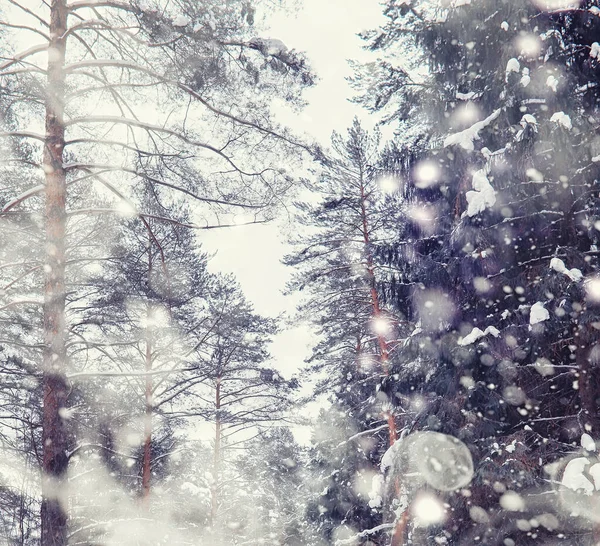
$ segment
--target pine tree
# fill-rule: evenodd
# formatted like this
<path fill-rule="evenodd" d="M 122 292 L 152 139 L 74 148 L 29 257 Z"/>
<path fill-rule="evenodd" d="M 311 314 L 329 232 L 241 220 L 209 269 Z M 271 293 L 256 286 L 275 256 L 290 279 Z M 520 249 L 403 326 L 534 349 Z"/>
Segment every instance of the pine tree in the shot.
<path fill-rule="evenodd" d="M 393 181 L 379 165 L 379 136 L 367 134 L 356 119 L 345 137 L 335 134 L 332 140 L 335 156 L 326 159 L 319 179 L 311 188 L 320 201 L 299 204 L 300 222 L 309 227 L 296 243 L 301 249 L 286 259 L 287 263 L 299 268 L 291 287 L 309 294 L 299 311 L 315 324 L 320 338 L 311 358 L 313 371 L 318 377 L 317 393 L 328 395 L 335 406 L 332 415 L 341 410 L 348 421 L 342 430 L 350 430 L 349 436 L 363 437 L 363 443 L 338 438 L 336 446 L 324 445 L 315 450 L 317 468 L 323 466 L 330 471 L 322 470 L 327 500 L 320 498 L 318 506 L 325 506 L 322 525 L 327 538 L 332 539 L 340 523 L 362 531 L 375 526 L 381 514 L 369 507 L 367 498 L 354 492 L 355 481 L 372 467 L 384 448 L 395 442 L 399 431 L 395 413 L 395 400 L 389 396 L 390 370 L 393 364 L 399 334 L 409 327 L 400 314 L 392 312 L 384 303 L 381 288 L 389 279 L 378 258 L 378 249 L 394 232 L 395 209 L 385 192 Z M 341 460 L 344 466 L 343 471 L 335 471 Z M 383 442 L 381 434 L 387 428 L 387 439 Z"/>
<path fill-rule="evenodd" d="M 424 2 L 390 3 L 385 7 L 389 22 L 380 34 L 370 33 L 371 47 L 385 51 L 397 47 L 419 52 L 429 67 L 426 75 L 416 75 L 407 67 L 380 64 L 369 84 L 373 108 L 388 108 L 388 120 L 398 122 L 408 139 L 395 146 L 397 173 L 411 186 L 410 207 L 434 209 L 434 241 L 399 238 L 387 251 L 388 261 L 399 277 L 412 269 L 413 291 L 396 291 L 396 305 L 416 321 L 427 319 L 427 327 L 408 342 L 420 367 L 399 365 L 398 397 L 410 400 L 418 392 L 420 412 L 415 415 L 415 428 L 445 432 L 465 440 L 480 462 L 468 502 L 454 496 L 452 516 L 442 528 L 454 543 L 470 542 L 476 534 L 493 544 L 504 515 L 498 483 L 522 491 L 527 511 L 536 504 L 529 491 L 543 487 L 547 478 L 541 466 L 564 456 L 583 432 L 595 432 L 597 384 L 587 353 L 597 341 L 589 326 L 595 303 L 588 292 L 595 281 L 596 232 L 592 228 L 597 206 L 595 143 L 591 129 L 595 103 L 591 29 L 600 22 L 590 2 L 580 9 L 546 11 L 530 2 L 454 4 L 436 10 Z M 585 541 L 580 533 L 590 522 L 560 527 Z M 416 274 L 429 263 L 435 264 L 432 274 L 418 278 Z M 564 508 L 556 501 L 545 508 L 562 516 Z M 510 517 L 502 529 L 505 534 L 513 532 Z M 416 143 L 417 152 L 410 156 L 406 147 Z M 543 528 L 540 536 L 552 535 L 553 528 Z M 422 166 L 429 168 L 431 176 L 423 179 Z M 406 246 L 411 246 L 412 260 L 408 265 Z M 487 511 L 484 519 L 474 515 L 481 508 Z M 419 100 L 413 100 L 415 87 L 421 89 Z M 511 538 L 520 541 L 518 530 Z"/>
<path fill-rule="evenodd" d="M 289 394 L 294 384 L 284 380 L 268 363 L 267 346 L 276 330 L 273 321 L 256 314 L 233 279 L 227 276 L 217 280 L 207 302 L 207 314 L 210 324 L 204 331 L 198 329 L 194 333 L 200 340 L 194 345 L 199 348 L 194 357 L 204 380 L 196 383 L 186 403 L 174 411 L 175 416 L 198 416 L 215 425 L 212 445 L 211 486 L 211 506 L 210 523 L 216 539 L 222 539 L 221 532 L 236 521 L 229 516 L 227 490 L 233 483 L 227 463 L 246 442 L 245 438 L 254 436 L 264 429 L 283 421 L 290 402 Z"/>
<path fill-rule="evenodd" d="M 55 492 L 64 488 L 70 442 L 69 426 L 61 416 L 68 409 L 68 326 L 65 313 L 70 277 L 68 255 L 69 218 L 84 211 L 74 209 L 74 187 L 96 185 L 113 196 L 113 202 L 129 205 L 127 185 L 142 180 L 210 206 L 244 206 L 260 210 L 289 185 L 289 177 L 281 172 L 276 156 L 293 157 L 299 146 L 268 119 L 268 103 L 287 83 L 286 100 L 297 101 L 297 87 L 312 83 L 302 58 L 277 41 L 254 38 L 250 26 L 252 19 L 246 3 L 189 3 L 143 5 L 126 2 L 68 2 L 55 0 L 37 12 L 13 1 L 1 24 L 4 34 L 12 37 L 3 46 L 4 61 L 0 66 L 3 93 L 8 105 L 1 136 L 20 148 L 32 145 L 30 157 L 19 156 L 20 164 L 41 168 L 34 184 L 21 193 L 18 184 L 2 208 L 3 217 L 16 210 L 35 210 L 38 195 L 42 197 L 44 246 L 43 356 L 42 468 L 44 472 L 41 544 L 66 544 L 67 515 Z M 34 37 L 39 44 L 21 51 L 10 45 L 21 43 Z M 149 116 L 146 105 L 148 97 L 158 97 L 157 110 Z M 167 213 L 160 218 L 167 223 L 175 220 Z M 27 304 L 13 299 L 8 306 Z M 259 81 L 263 94 L 254 93 Z M 148 211 L 135 211 L 141 218 Z M 226 62 L 230 56 L 238 62 Z"/>

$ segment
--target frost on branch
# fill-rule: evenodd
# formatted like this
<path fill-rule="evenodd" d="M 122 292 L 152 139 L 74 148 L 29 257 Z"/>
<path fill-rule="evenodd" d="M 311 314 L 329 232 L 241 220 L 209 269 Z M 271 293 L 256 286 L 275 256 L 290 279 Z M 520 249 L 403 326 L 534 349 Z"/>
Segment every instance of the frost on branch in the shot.
<path fill-rule="evenodd" d="M 277 39 L 272 39 L 260 38 L 256 37 L 251 40 L 250 43 L 255 46 L 259 49 L 264 53 L 268 55 L 275 56 L 280 56 L 288 51 L 287 47 L 281 40 Z"/>

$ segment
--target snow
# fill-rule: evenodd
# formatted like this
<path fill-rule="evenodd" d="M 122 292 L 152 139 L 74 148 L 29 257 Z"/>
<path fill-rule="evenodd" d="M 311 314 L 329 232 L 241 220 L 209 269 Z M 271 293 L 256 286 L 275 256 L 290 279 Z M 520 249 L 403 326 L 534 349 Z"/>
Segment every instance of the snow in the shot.
<path fill-rule="evenodd" d="M 266 38 L 257 38 L 259 37 L 250 39 L 250 44 L 255 44 L 261 48 L 266 54 L 273 56 L 277 56 L 282 54 L 288 51 L 287 47 L 282 41 L 278 39 Z"/>
<path fill-rule="evenodd" d="M 377 508 L 381 507 L 383 502 L 384 486 L 384 477 L 380 474 L 375 474 L 372 479 L 372 483 L 371 490 L 369 493 L 370 500 L 368 504 L 372 508 Z"/>
<path fill-rule="evenodd" d="M 600 43 L 596 42 L 595 42 L 591 44 L 590 55 L 593 58 L 599 59 L 598 58 L 600 54 Z"/>
<path fill-rule="evenodd" d="M 75 410 L 76 409 L 72 408 L 61 407 L 58 411 L 60 417 L 65 420 L 72 419 L 75 414 Z"/>
<path fill-rule="evenodd" d="M 535 182 L 543 182 L 544 180 L 544 175 L 538 170 L 534 168 L 530 168 L 526 170 L 526 174 L 529 179 Z"/>
<path fill-rule="evenodd" d="M 475 123 L 470 127 L 462 131 L 447 136 L 444 142 L 444 147 L 448 147 L 454 145 L 459 145 L 464 149 L 468 151 L 474 151 L 474 141 L 479 139 L 479 133 L 500 115 L 501 110 L 497 109 L 485 119 Z"/>
<path fill-rule="evenodd" d="M 484 336 L 484 332 L 479 328 L 475 327 L 468 335 L 458 341 L 458 345 L 463 346 L 471 345 Z"/>
<path fill-rule="evenodd" d="M 597 487 L 583 474 L 590 463 L 587 457 L 579 457 L 569 461 L 564 471 L 561 483 L 566 488 L 576 491 L 581 491 L 587 495 L 591 495 Z"/>
<path fill-rule="evenodd" d="M 583 448 L 587 451 L 592 452 L 596 451 L 596 445 L 594 441 L 590 435 L 586 433 L 584 433 L 581 437 L 580 443 Z"/>
<path fill-rule="evenodd" d="M 540 302 L 536 302 L 531 308 L 530 313 L 530 326 L 547 320 L 550 318 L 548 310 L 544 308 L 544 303 Z"/>
<path fill-rule="evenodd" d="M 422 327 L 421 321 L 418 321 L 414 329 L 410 335 L 410 337 L 413 337 L 423 332 Z"/>
<path fill-rule="evenodd" d="M 371 324 L 372 329 L 375 333 L 379 335 L 383 335 L 389 332 L 391 325 L 388 320 L 383 317 L 376 317 Z"/>
<path fill-rule="evenodd" d="M 529 68 L 525 67 L 524 67 L 522 72 L 522 76 L 520 82 L 520 83 L 523 87 L 527 87 L 530 84 L 531 80 Z"/>
<path fill-rule="evenodd" d="M 555 92 L 557 91 L 558 83 L 559 83 L 557 78 L 552 75 L 551 75 L 547 78 L 546 83 L 546 85 Z"/>
<path fill-rule="evenodd" d="M 526 126 L 528 125 L 532 125 L 536 127 L 537 127 L 537 119 L 531 114 L 526 114 L 521 117 L 520 125 L 524 128 L 528 127 Z"/>
<path fill-rule="evenodd" d="M 570 116 L 561 111 L 553 114 L 549 121 L 554 122 L 569 130 L 573 128 Z"/>
<path fill-rule="evenodd" d="M 181 14 L 180 13 L 173 21 L 173 26 L 178 27 L 184 27 L 188 26 L 191 22 L 190 18 L 185 15 Z"/>
<path fill-rule="evenodd" d="M 463 346 L 471 345 L 483 337 L 489 334 L 493 335 L 494 337 L 498 337 L 500 334 L 499 330 L 493 326 L 489 326 L 483 331 L 476 327 L 466 336 L 458 341 L 458 345 Z"/>
<path fill-rule="evenodd" d="M 519 61 L 515 58 L 511 58 L 507 63 L 506 68 L 506 79 L 508 82 L 509 75 L 512 73 L 519 73 L 520 71 L 520 65 Z"/>
<path fill-rule="evenodd" d="M 182 491 L 189 495 L 196 496 L 207 496 L 207 493 L 211 493 L 205 488 L 201 488 L 190 482 L 183 482 L 180 487 Z"/>
<path fill-rule="evenodd" d="M 436 184 L 439 180 L 441 173 L 438 163 L 434 161 L 421 161 L 416 166 L 414 170 L 414 174 L 415 186 L 421 189 L 427 188 Z"/>
<path fill-rule="evenodd" d="M 270 55 L 280 55 L 288 50 L 287 46 L 280 40 L 276 39 L 266 39 L 265 43 L 267 47 L 267 53 Z"/>
<path fill-rule="evenodd" d="M 37 185 L 17 196 L 3 206 L 0 212 L 6 212 L 21 202 L 38 193 L 44 190 L 45 185 Z"/>
<path fill-rule="evenodd" d="M 509 385 L 504 388 L 503 393 L 503 398 L 505 402 L 511 405 L 515 406 L 519 406 L 527 401 L 527 396 L 525 392 L 519 387 L 515 385 Z"/>
<path fill-rule="evenodd" d="M 482 95 L 480 93 L 472 92 L 465 93 L 457 92 L 456 95 L 456 99 L 466 101 L 476 99 L 474 98 L 478 98 Z"/>
<path fill-rule="evenodd" d="M 525 503 L 523 499 L 519 494 L 514 491 L 508 491 L 502 495 L 499 501 L 500 506 L 505 510 L 510 511 L 517 512 L 525 510 Z"/>
<path fill-rule="evenodd" d="M 520 124 L 523 128 L 522 130 L 519 130 L 516 136 L 516 140 L 519 141 L 523 138 L 525 129 L 532 128 L 535 133 L 538 129 L 537 123 L 537 119 L 531 114 L 526 114 L 521 117 Z M 535 172 L 535 169 L 528 169 L 527 173 L 528 172 Z"/>
<path fill-rule="evenodd" d="M 469 450 L 464 443 L 454 437 L 435 432 L 420 432 L 412 435 L 411 457 L 415 459 L 416 467 L 425 481 L 433 488 L 442 491 L 450 491 L 459 489 L 468 485 L 471 481 L 474 473 L 472 457 Z"/>
<path fill-rule="evenodd" d="M 469 511 L 469 515 L 472 520 L 476 523 L 483 524 L 488 524 L 490 520 L 489 516 L 487 512 L 484 508 L 475 505 L 475 506 L 470 507 Z"/>
<path fill-rule="evenodd" d="M 588 470 L 588 474 L 591 475 L 594 482 L 595 489 L 600 492 L 600 463 L 596 463 L 591 466 Z"/>
<path fill-rule="evenodd" d="M 566 267 L 564 263 L 561 259 L 555 257 L 551 259 L 550 264 L 550 268 L 560 273 L 564 273 L 567 271 Z"/>
<path fill-rule="evenodd" d="M 500 336 L 500 331 L 494 326 L 488 326 L 485 331 L 484 333 L 487 335 L 488 334 L 490 334 L 496 338 Z"/>
<path fill-rule="evenodd" d="M 378 184 L 382 192 L 388 194 L 392 194 L 397 191 L 400 187 L 400 181 L 397 177 L 393 176 L 383 176 L 378 180 Z"/>
<path fill-rule="evenodd" d="M 473 190 L 467 192 L 466 195 L 468 206 L 466 213 L 467 216 L 472 217 L 493 206 L 496 201 L 496 193 L 490 183 L 485 170 L 478 170 L 473 175 L 472 184 Z"/>
<path fill-rule="evenodd" d="M 392 468 L 397 455 L 400 450 L 402 446 L 403 440 L 397 441 L 388 448 L 382 457 L 380 464 L 380 468 L 381 472 L 385 473 L 387 469 Z"/>
<path fill-rule="evenodd" d="M 412 504 L 411 511 L 414 517 L 415 525 L 418 527 L 426 527 L 439 524 L 444 521 L 446 513 L 444 506 L 440 500 L 432 494 L 426 493 L 418 496 Z"/>
<path fill-rule="evenodd" d="M 550 268 L 559 273 L 561 273 L 570 278 L 572 281 L 577 282 L 581 281 L 583 278 L 583 274 L 579 269 L 575 268 L 569 270 L 561 259 L 555 257 L 550 260 Z"/>
<path fill-rule="evenodd" d="M 383 455 L 380 466 L 382 472 L 390 471 L 393 476 L 397 475 L 409 476 L 420 485 L 426 484 L 439 491 L 453 491 L 467 486 L 472 480 L 474 473 L 474 468 L 471 453 L 465 444 L 453 436 L 431 431 L 419 431 L 411 434 L 395 442 Z"/>
<path fill-rule="evenodd" d="M 540 524 L 548 530 L 553 531 L 559 528 L 560 524 L 558 518 L 553 514 L 549 513 L 545 513 L 539 515 L 535 518 L 538 522 Z"/>
<path fill-rule="evenodd" d="M 595 463 L 597 464 L 594 464 L 589 468 L 588 473 L 592 478 L 594 481 L 594 486 L 596 489 L 596 491 L 600 491 L 600 463 Z"/>

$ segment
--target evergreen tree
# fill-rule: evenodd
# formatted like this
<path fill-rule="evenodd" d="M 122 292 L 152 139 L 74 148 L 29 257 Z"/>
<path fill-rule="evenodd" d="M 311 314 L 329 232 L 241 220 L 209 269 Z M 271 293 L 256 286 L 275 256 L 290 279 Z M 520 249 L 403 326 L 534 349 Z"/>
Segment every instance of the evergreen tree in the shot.
<path fill-rule="evenodd" d="M 447 432 L 467 442 L 479 464 L 468 501 L 453 494 L 452 515 L 440 529 L 453 544 L 470 543 L 476 535 L 491 544 L 496 543 L 499 526 L 519 544 L 528 540 L 502 508 L 505 487 L 523 492 L 525 510 L 540 509 L 529 491 L 549 488 L 543 466 L 565 456 L 583 433 L 597 431 L 597 378 L 591 364 L 597 336 L 590 327 L 596 303 L 589 289 L 595 285 L 597 182 L 593 120 L 596 108 L 594 62 L 590 29 L 600 22 L 591 2 L 577 9 L 549 10 L 532 2 L 481 2 L 434 7 L 426 2 L 391 2 L 386 5 L 387 26 L 367 36 L 373 49 L 416 51 L 428 66 L 427 74 L 416 75 L 408 66 L 379 65 L 363 99 L 373 108 L 387 108 L 389 121 L 399 121 L 398 144 L 390 150 L 388 160 L 409 187 L 407 206 L 432 211 L 433 241 L 419 233 L 407 240 L 405 222 L 396 242 L 382 252 L 400 280 L 408 269 L 414 289 L 389 293 L 398 308 L 420 323 L 420 332 L 409 339 L 405 347 L 418 367 L 398 364 L 397 397 L 418 401 L 414 428 Z M 592 539 L 580 533 L 595 524 L 584 519 L 541 528 L 540 537 L 567 532 L 582 545 Z M 555 496 L 544 508 L 562 519 L 566 514 Z M 418 274 L 429 264 L 434 264 L 427 277 Z"/>
<path fill-rule="evenodd" d="M 300 146 L 269 120 L 269 101 L 282 93 L 291 102 L 298 101 L 298 88 L 313 82 L 302 58 L 278 41 L 252 37 L 253 9 L 247 2 L 198 3 L 74 2 L 55 0 L 35 11 L 18 2 L 11 2 L 0 25 L 4 34 L 0 75 L 6 109 L 1 136 L 16 147 L 31 146 L 31 154 L 17 156 L 20 164 L 38 167 L 34 183 L 21 193 L 20 182 L 12 187 L 12 195 L 2 205 L 2 217 L 12 212 L 38 210 L 38 196 L 44 211 L 42 252 L 39 265 L 44 275 L 43 335 L 36 342 L 43 344 L 41 441 L 43 481 L 41 544 L 66 544 L 68 515 L 56 492 L 65 486 L 72 431 L 62 416 L 69 408 L 68 354 L 69 328 L 66 306 L 72 280 L 67 243 L 73 231 L 68 219 L 76 214 L 91 214 L 94 202 L 80 206 L 75 188 L 96 185 L 113 197 L 113 203 L 130 205 L 130 184 L 145 181 L 169 191 L 171 201 L 181 194 L 198 203 L 218 207 L 229 205 L 262 210 L 289 185 L 289 177 L 279 169 L 278 156 L 294 157 Z M 157 108 L 151 114 L 146 106 L 149 95 L 157 97 Z M 20 51 L 18 45 L 34 38 L 37 44 Z M 156 220 L 168 223 L 177 220 L 167 212 Z M 141 218 L 150 211 L 135 211 Z M 11 300 L 8 307 L 24 303 Z M 255 92 L 260 81 L 261 94 Z M 18 17 L 19 24 L 9 22 Z"/>
<path fill-rule="evenodd" d="M 309 294 L 299 311 L 315 324 L 320 339 L 314 350 L 311 369 L 318 379 L 317 394 L 327 394 L 335 407 L 331 411 L 337 423 L 340 410 L 348 423 L 338 425 L 351 436 L 361 434 L 367 441 L 360 443 L 334 436 L 338 441 L 333 447 L 328 440 L 315 449 L 315 465 L 323 476 L 327 500 L 321 498 L 318 505 L 327 507 L 319 518 L 327 539 L 332 539 L 338 526 L 344 525 L 362 530 L 375 526 L 382 514 L 368 506 L 368 497 L 358 495 L 354 489 L 359 476 L 368 471 L 383 453 L 382 449 L 394 443 L 399 432 L 395 412 L 395 400 L 389 396 L 390 370 L 394 362 L 399 333 L 409 328 L 406 321 L 384 304 L 381 289 L 389 277 L 377 259 L 377 248 L 394 235 L 395 208 L 386 193 L 393 182 L 379 166 L 379 136 L 369 135 L 356 119 L 345 137 L 335 134 L 332 139 L 335 156 L 325 160 L 318 180 L 311 187 L 316 197 L 315 202 L 299 204 L 300 222 L 309 227 L 296 243 L 301 249 L 285 260 L 299 270 L 290 286 Z M 343 460 L 343 470 L 335 470 Z"/>

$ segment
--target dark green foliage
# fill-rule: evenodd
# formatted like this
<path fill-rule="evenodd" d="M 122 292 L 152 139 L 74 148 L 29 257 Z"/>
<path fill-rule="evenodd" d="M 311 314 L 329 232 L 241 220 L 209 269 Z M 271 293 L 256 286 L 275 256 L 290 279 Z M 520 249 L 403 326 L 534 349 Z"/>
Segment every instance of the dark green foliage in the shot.
<path fill-rule="evenodd" d="M 409 404 L 418 393 L 425 407 L 413 419 L 412 429 L 438 430 L 459 437 L 468 444 L 480 464 L 473 485 L 474 503 L 492 514 L 502 514 L 493 485 L 496 480 L 524 493 L 548 489 L 548 477 L 542 466 L 569 454 L 583 432 L 598 436 L 598 374 L 596 366 L 597 304 L 585 289 L 598 273 L 596 215 L 599 203 L 596 123 L 600 69 L 589 48 L 600 30 L 600 19 L 587 1 L 580 9 L 544 12 L 528 1 L 500 2 L 480 0 L 460 7 L 438 10 L 428 2 L 386 3 L 387 24 L 380 32 L 365 35 L 374 50 L 405 49 L 427 64 L 428 74 L 417 74 L 408 63 L 391 68 L 384 62 L 374 78 L 363 77 L 363 104 L 384 111 L 389 122 L 398 125 L 397 142 L 389 147 L 384 161 L 404 180 L 404 209 L 433 210 L 435 228 L 425 233 L 407 216 L 398 224 L 396 240 L 378 248 L 378 257 L 395 269 L 392 280 L 379 286 L 389 301 L 413 320 L 421 320 L 421 331 L 408 338 L 394 361 L 399 379 L 394 385 L 397 397 Z M 444 527 L 451 544 L 466 544 L 484 529 L 466 514 L 469 503 L 452 503 L 455 511 Z M 474 211 L 469 208 L 475 172 L 484 173 L 495 193 L 495 202 Z M 422 161 L 434 162 L 440 175 L 424 188 L 416 175 Z M 476 327 L 483 331 L 490 325 L 499 330 L 463 347 L 459 342 Z M 585 281 L 549 267 L 553 257 L 582 272 Z M 549 319 L 531 325 L 532 307 L 543 303 Z M 485 119 L 471 139 L 445 137 L 466 130 Z M 555 500 L 545 508 L 564 518 L 564 510 Z M 483 543 L 496 545 L 498 536 L 489 535 Z M 503 515 L 509 526 L 515 524 L 509 513 Z M 580 523 L 580 530 L 593 527 L 589 521 Z M 506 450 L 516 440 L 517 450 Z M 525 544 L 525 532 L 516 544 Z"/>

